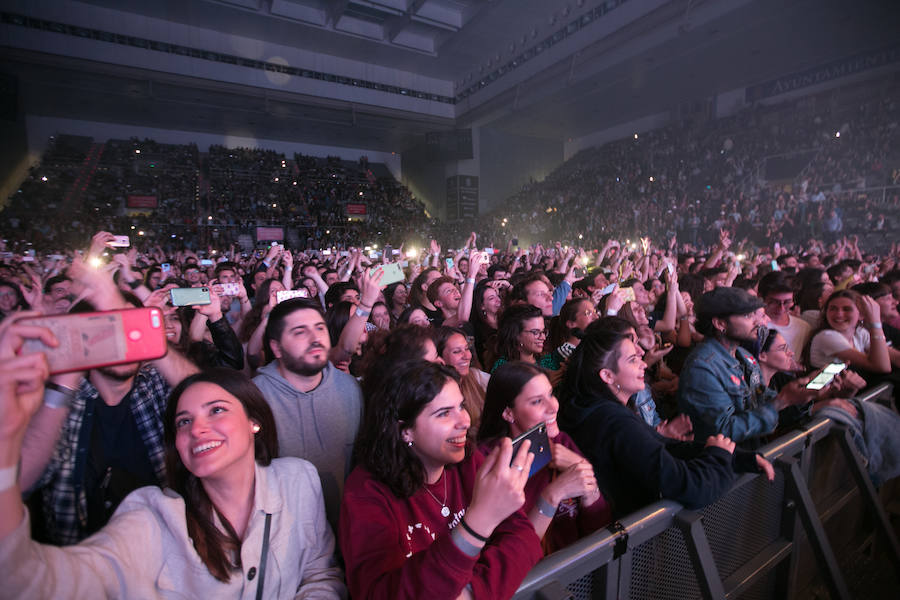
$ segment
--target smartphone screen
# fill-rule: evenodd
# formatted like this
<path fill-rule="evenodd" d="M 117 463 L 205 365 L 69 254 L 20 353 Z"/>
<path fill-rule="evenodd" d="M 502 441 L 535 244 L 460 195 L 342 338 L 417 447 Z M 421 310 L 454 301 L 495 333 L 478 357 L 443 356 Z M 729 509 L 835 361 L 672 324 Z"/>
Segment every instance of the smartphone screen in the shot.
<path fill-rule="evenodd" d="M 448 270 L 453 268 L 454 264 L 453 258 L 446 258 L 445 261 L 446 267 Z"/>
<path fill-rule="evenodd" d="M 130 243 L 129 236 L 115 235 L 113 241 L 107 243 L 107 246 L 112 247 L 129 247 Z"/>
<path fill-rule="evenodd" d="M 47 356 L 51 374 L 93 369 L 100 367 L 160 358 L 168 352 L 162 312 L 157 308 L 147 307 L 103 312 L 66 314 L 21 319 L 23 324 L 44 326 L 53 331 L 60 345 L 55 348 L 46 347 L 40 340 L 28 339 L 23 345 L 23 353 L 42 352 Z"/>
<path fill-rule="evenodd" d="M 806 388 L 810 390 L 820 390 L 830 384 L 837 375 L 838 374 L 847 368 L 846 363 L 840 362 L 832 363 L 823 368 L 819 374 L 806 385 Z"/>
<path fill-rule="evenodd" d="M 513 445 L 512 460 L 515 460 L 518 450 L 523 441 L 527 439 L 531 441 L 529 452 L 535 455 L 529 473 L 529 478 L 550 462 L 552 458 L 549 438 L 547 432 L 545 423 L 540 423 L 534 427 L 513 440 Z"/>

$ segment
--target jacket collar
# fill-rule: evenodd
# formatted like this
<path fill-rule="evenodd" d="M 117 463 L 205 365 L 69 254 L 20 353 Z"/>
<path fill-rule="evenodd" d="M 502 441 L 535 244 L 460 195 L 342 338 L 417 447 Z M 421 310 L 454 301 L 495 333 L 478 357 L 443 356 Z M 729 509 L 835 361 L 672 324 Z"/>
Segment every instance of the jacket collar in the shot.
<path fill-rule="evenodd" d="M 254 504 L 255 510 L 260 510 L 268 514 L 274 514 L 280 512 L 283 507 L 283 501 L 277 481 L 269 477 L 269 468 L 263 467 L 255 462 L 255 481 Z"/>

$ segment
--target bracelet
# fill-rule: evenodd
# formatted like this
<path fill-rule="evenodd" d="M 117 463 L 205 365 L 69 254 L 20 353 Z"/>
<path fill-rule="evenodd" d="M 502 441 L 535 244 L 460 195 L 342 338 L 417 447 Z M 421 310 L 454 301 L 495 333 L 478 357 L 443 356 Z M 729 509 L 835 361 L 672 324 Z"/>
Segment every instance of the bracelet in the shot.
<path fill-rule="evenodd" d="M 358 316 L 362 318 L 368 318 L 371 313 L 371 310 L 366 310 L 361 307 L 362 306 L 357 306 L 355 313 Z"/>
<path fill-rule="evenodd" d="M 479 555 L 482 550 L 470 542 L 462 535 L 458 529 L 454 528 L 451 532 L 451 537 L 454 543 L 460 551 L 471 557 L 475 557 Z"/>
<path fill-rule="evenodd" d="M 43 403 L 50 408 L 58 409 L 59 408 L 68 408 L 72 400 L 74 400 L 77 394 L 77 390 L 56 383 L 51 381 L 46 381 Z"/>
<path fill-rule="evenodd" d="M 608 309 L 605 313 L 609 316 L 617 316 L 618 312 L 618 310 L 612 309 Z"/>
<path fill-rule="evenodd" d="M 542 515 L 549 518 L 553 518 L 557 511 L 557 507 L 554 506 L 541 495 L 538 496 L 537 506 L 540 513 Z"/>
<path fill-rule="evenodd" d="M 465 282 L 469 284 L 474 284 L 476 280 L 475 279 L 474 277 L 470 277 L 465 279 Z"/>
<path fill-rule="evenodd" d="M 881 322 L 872 322 L 867 324 L 867 327 L 871 329 L 883 329 L 883 326 Z"/>
<path fill-rule="evenodd" d="M 481 535 L 477 533 L 465 522 L 464 518 L 460 519 L 460 524 L 466 532 L 476 539 L 482 542 L 487 542 L 489 538 Z"/>
<path fill-rule="evenodd" d="M 15 486 L 18 480 L 18 465 L 0 469 L 0 492 L 5 491 Z"/>

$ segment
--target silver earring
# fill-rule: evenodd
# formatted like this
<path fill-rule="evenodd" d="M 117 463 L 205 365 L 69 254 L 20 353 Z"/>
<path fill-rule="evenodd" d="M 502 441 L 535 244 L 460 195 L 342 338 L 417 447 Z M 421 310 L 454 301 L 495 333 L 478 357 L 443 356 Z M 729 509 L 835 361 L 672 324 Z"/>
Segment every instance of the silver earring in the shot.
<path fill-rule="evenodd" d="M 407 445 L 408 447 L 412 447 L 413 446 L 413 442 L 411 441 L 407 441 Z"/>

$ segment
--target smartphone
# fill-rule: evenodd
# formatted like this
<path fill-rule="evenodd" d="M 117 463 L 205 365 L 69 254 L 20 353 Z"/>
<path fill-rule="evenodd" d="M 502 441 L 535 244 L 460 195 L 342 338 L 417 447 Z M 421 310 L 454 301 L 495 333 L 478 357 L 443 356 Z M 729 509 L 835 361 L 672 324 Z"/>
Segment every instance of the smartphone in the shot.
<path fill-rule="evenodd" d="M 162 273 L 167 273 L 171 271 L 171 267 L 170 263 L 163 263 L 160 265 Z"/>
<path fill-rule="evenodd" d="M 513 440 L 512 460 L 515 461 L 519 448 L 525 439 L 532 441 L 528 451 L 533 454 L 534 458 L 529 473 L 529 478 L 549 463 L 552 459 L 550 441 L 547 433 L 546 424 L 542 422 L 519 436 Z"/>
<path fill-rule="evenodd" d="M 484 248 L 483 252 L 488 255 L 493 255 L 495 252 L 494 248 Z"/>
<path fill-rule="evenodd" d="M 391 245 L 389 244 L 385 244 L 383 248 L 383 255 L 389 257 L 393 256 L 393 249 Z"/>
<path fill-rule="evenodd" d="M 24 262 L 35 262 L 35 257 L 27 254 L 22 256 L 21 261 Z"/>
<path fill-rule="evenodd" d="M 276 303 L 280 303 L 286 300 L 294 298 L 309 298 L 309 292 L 305 289 L 298 289 L 296 290 L 284 290 L 276 292 Z"/>
<path fill-rule="evenodd" d="M 327 249 L 326 249 L 322 251 L 322 254 L 325 256 L 330 256 L 331 254 L 331 250 Z"/>
<path fill-rule="evenodd" d="M 669 274 L 674 274 L 675 272 L 675 266 L 672 262 L 667 262 L 666 265 L 667 271 L 668 269 Z"/>
<path fill-rule="evenodd" d="M 369 275 L 372 276 L 376 269 L 381 269 L 383 274 L 380 285 L 384 286 L 401 281 L 405 281 L 406 277 L 400 265 L 396 263 L 387 263 L 389 264 L 380 265 L 369 270 Z"/>
<path fill-rule="evenodd" d="M 813 390 L 820 390 L 830 384 L 837 375 L 847 368 L 847 364 L 842 362 L 836 362 L 828 364 L 821 370 L 819 374 L 806 385 L 806 389 Z"/>
<path fill-rule="evenodd" d="M 601 295 L 605 296 L 611 293 L 616 289 L 617 285 L 616 283 L 612 283 L 604 287 L 601 291 Z"/>
<path fill-rule="evenodd" d="M 202 259 L 198 262 L 200 266 L 210 266 L 214 265 L 214 261 L 210 259 Z"/>
<path fill-rule="evenodd" d="M 633 302 L 636 298 L 634 290 L 632 287 L 626 287 L 621 289 L 623 289 L 624 301 L 627 302 Z"/>
<path fill-rule="evenodd" d="M 223 295 L 228 296 L 238 296 L 240 293 L 240 284 L 236 283 L 224 283 L 220 285 L 222 285 L 223 291 Z"/>
<path fill-rule="evenodd" d="M 174 288 L 169 290 L 171 303 L 173 306 L 210 305 L 210 291 L 208 287 L 199 287 L 197 288 Z"/>
<path fill-rule="evenodd" d="M 672 342 L 664 340 L 661 333 L 654 333 L 656 347 L 660 349 L 665 349 L 671 346 Z"/>
<path fill-rule="evenodd" d="M 449 270 L 453 268 L 454 264 L 454 262 L 453 258 L 446 258 L 445 261 L 446 268 Z"/>
<path fill-rule="evenodd" d="M 167 346 L 163 316 L 159 308 L 145 307 L 101 312 L 52 315 L 22 319 L 19 323 L 46 327 L 54 332 L 60 346 L 54 348 L 47 347 L 39 340 L 27 339 L 23 345 L 23 353 L 42 352 L 46 355 L 50 368 L 50 374 L 78 371 L 160 358 L 166 354 Z"/>
<path fill-rule="evenodd" d="M 119 235 L 115 235 L 113 241 L 107 243 L 107 246 L 112 247 L 116 247 L 120 248 L 129 247 L 130 243 L 129 236 Z"/>
<path fill-rule="evenodd" d="M 777 260 L 772 260 L 770 264 L 771 264 L 771 267 L 772 271 L 780 271 L 780 266 L 778 265 Z"/>

